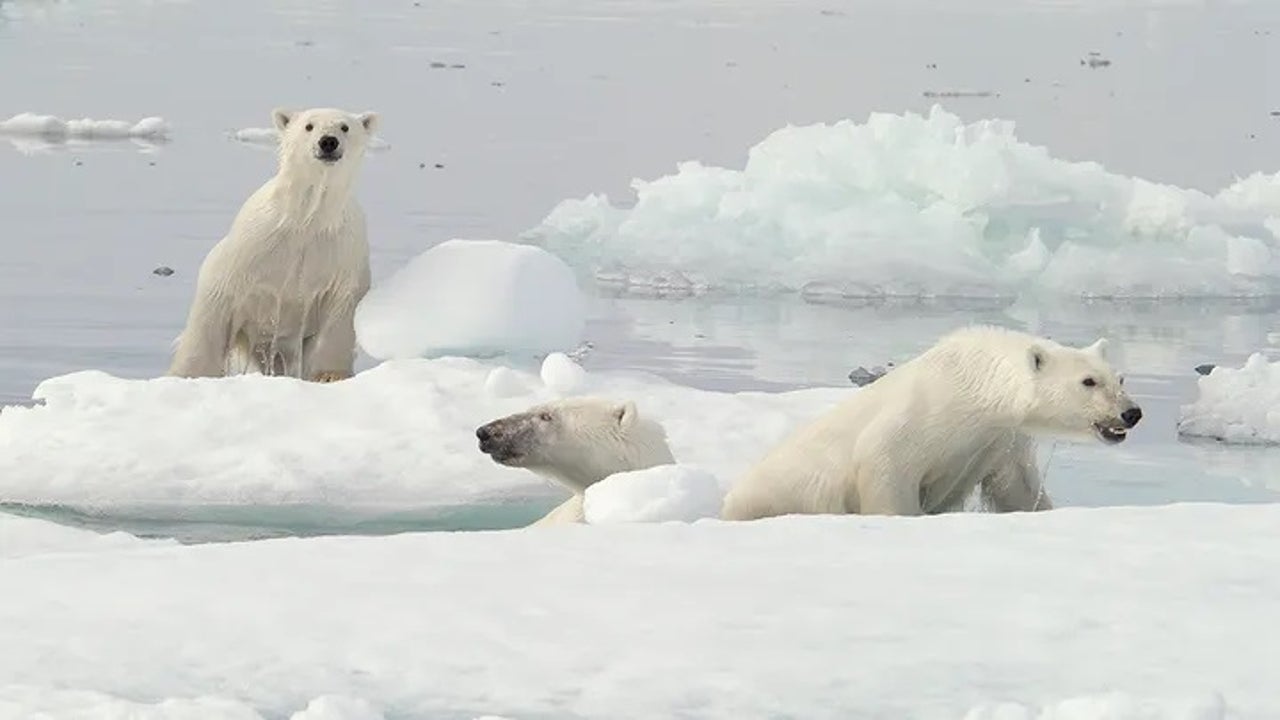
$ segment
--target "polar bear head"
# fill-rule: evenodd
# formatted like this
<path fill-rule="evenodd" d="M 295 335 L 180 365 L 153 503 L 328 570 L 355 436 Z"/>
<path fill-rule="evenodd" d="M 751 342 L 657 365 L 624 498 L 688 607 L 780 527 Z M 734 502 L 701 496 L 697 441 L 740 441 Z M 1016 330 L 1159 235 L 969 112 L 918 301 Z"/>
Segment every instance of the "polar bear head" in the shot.
<path fill-rule="evenodd" d="M 568 398 L 540 405 L 487 423 L 476 430 L 480 450 L 500 464 L 527 469 L 560 482 L 574 492 L 583 492 L 591 485 L 615 473 L 674 463 L 662 426 L 655 421 L 640 417 L 634 402 L 616 402 L 599 398 Z"/>
<path fill-rule="evenodd" d="M 1030 368 L 1034 385 L 1032 406 L 1026 417 L 1026 429 L 1058 435 L 1075 436 L 1094 436 L 1106 444 L 1120 443 L 1143 416 L 1141 409 L 1127 394 L 1123 387 L 1123 378 L 1114 371 L 1105 358 L 1107 343 L 1105 339 L 1099 339 L 1087 348 L 1073 348 L 1046 341 L 1033 342 L 1028 351 L 1026 361 Z"/>
<path fill-rule="evenodd" d="M 318 108 L 299 111 L 279 108 L 272 112 L 273 123 L 281 138 L 279 147 L 281 168 L 309 175 L 323 176 L 335 173 L 353 174 L 365 152 L 378 124 L 378 114 L 370 112 L 355 114 L 336 109 Z"/>

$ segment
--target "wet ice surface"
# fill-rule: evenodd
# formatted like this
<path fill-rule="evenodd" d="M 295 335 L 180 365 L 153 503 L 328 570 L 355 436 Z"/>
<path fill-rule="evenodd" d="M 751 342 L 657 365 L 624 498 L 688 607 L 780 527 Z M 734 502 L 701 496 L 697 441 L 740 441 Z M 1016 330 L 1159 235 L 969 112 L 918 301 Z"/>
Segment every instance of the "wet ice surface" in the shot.
<path fill-rule="evenodd" d="M 375 282 L 438 242 L 454 237 L 511 239 L 538 224 L 559 201 L 598 192 L 625 204 L 631 177 L 659 178 L 690 157 L 720 167 L 742 167 L 746 150 L 783 125 L 865 119 L 870 111 L 925 112 L 936 102 L 968 121 L 997 117 L 1016 121 L 1020 140 L 1047 146 L 1055 158 L 1100 161 L 1110 172 L 1212 192 L 1280 157 L 1280 124 L 1270 113 L 1278 79 L 1267 72 L 1268 48 L 1280 11 L 1262 1 L 1225 7 L 1163 2 L 975 3 L 552 2 L 533 10 L 514 2 L 401 3 L 370 8 L 359 2 L 294 3 L 229 0 L 214 10 L 198 3 L 50 2 L 0 2 L 0 66 L 24 68 L 4 82 L 3 118 L 26 112 L 69 118 L 165 118 L 171 129 L 168 144 L 0 142 L 0 245 L 0 402 L 25 402 L 40 379 L 91 367 L 129 378 L 158 375 L 185 314 L 197 265 L 245 197 L 272 171 L 270 142 L 240 143 L 236 131 L 264 126 L 276 105 L 331 105 L 382 112 L 387 150 L 367 156 L 360 192 L 370 219 Z M 904 359 L 957 325 L 974 319 L 1015 325 L 1073 343 L 1109 335 L 1147 419 L 1123 448 L 1046 445 L 1048 483 L 1066 504 L 1096 505 L 1204 499 L 1240 502 L 1274 499 L 1275 453 L 1176 441 L 1177 408 L 1193 398 L 1196 364 L 1239 362 L 1273 345 L 1276 309 L 1218 303 L 988 307 L 810 305 L 795 300 L 598 298 L 589 309 L 587 369 L 644 369 L 696 387 L 730 390 L 847 384 L 850 369 Z M 275 519 L 258 507 L 150 531 L 201 538 L 339 530 L 385 532 L 415 527 L 504 527 L 522 523 L 532 509 L 464 508 L 465 519 L 412 518 L 372 526 L 298 509 Z M 123 518 L 67 515 L 68 521 L 110 528 Z M 144 516 L 128 527 L 148 531 Z"/>

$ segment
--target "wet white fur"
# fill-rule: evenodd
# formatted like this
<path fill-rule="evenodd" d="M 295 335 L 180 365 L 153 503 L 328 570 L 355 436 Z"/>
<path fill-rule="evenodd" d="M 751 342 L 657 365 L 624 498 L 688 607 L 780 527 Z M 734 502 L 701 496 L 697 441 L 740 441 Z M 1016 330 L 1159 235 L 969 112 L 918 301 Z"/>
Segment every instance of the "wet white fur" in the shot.
<path fill-rule="evenodd" d="M 845 513 L 914 515 L 959 509 L 977 486 L 994 510 L 1046 510 L 1053 505 L 1041 486 L 1031 434 L 1082 437 L 1094 436 L 1094 422 L 1113 423 L 1133 404 L 1104 356 L 1105 339 L 1083 349 L 1066 347 L 1049 340 L 1001 328 L 969 327 L 944 336 L 933 347 L 864 388 L 851 391 L 852 396 L 788 437 L 729 490 L 722 514 L 724 519 L 745 520 L 786 514 L 838 514 Z M 1090 389 L 1081 384 L 1086 376 L 1095 378 L 1098 385 Z"/>
<path fill-rule="evenodd" d="M 665 430 L 660 423 L 640 416 L 634 402 L 617 402 L 599 398 L 584 397 L 563 399 L 532 408 L 527 412 L 534 418 L 544 411 L 552 414 L 555 422 L 541 425 L 537 437 L 536 460 L 524 466 L 530 470 L 560 483 L 574 494 L 533 525 L 539 525 L 583 522 L 585 518 L 583 510 L 584 493 L 588 487 L 615 473 L 644 469 L 675 462 L 667 442 Z"/>
<path fill-rule="evenodd" d="M 352 191 L 367 147 L 379 119 L 375 113 L 354 114 L 332 108 L 300 111 L 275 110 L 272 117 L 280 136 L 278 173 L 251 195 L 237 214 L 227 235 L 211 249 L 201 266 L 185 328 L 176 341 L 169 374 L 183 377 L 214 376 L 255 370 L 311 379 L 350 377 L 355 357 L 354 311 L 370 285 L 369 256 L 365 216 Z M 341 141 L 342 159 L 329 165 L 314 157 L 317 143 L 327 133 Z"/>

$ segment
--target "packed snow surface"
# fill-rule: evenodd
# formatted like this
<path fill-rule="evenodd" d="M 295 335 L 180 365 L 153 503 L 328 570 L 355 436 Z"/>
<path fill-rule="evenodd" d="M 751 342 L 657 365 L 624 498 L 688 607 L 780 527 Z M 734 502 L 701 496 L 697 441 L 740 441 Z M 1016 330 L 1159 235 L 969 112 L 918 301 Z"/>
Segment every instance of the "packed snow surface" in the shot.
<path fill-rule="evenodd" d="M 31 137 L 48 141 L 141 139 L 155 141 L 167 140 L 170 130 L 168 123 L 161 117 L 147 117 L 135 122 L 111 119 L 97 120 L 89 118 L 66 120 L 54 116 L 22 113 L 0 122 L 0 135 L 12 137 Z"/>
<path fill-rule="evenodd" d="M 584 494 L 584 513 L 586 522 L 592 524 L 640 522 L 692 522 L 700 519 L 719 517 L 726 487 L 712 474 L 696 467 L 674 464 L 614 474 L 589 487 Z"/>
<path fill-rule="evenodd" d="M 451 354 L 480 356 L 517 352 L 539 353 L 573 349 L 580 341 L 585 321 L 585 301 L 572 270 L 559 258 L 540 248 L 507 242 L 478 240 L 448 240 L 424 252 L 389 278 L 375 285 L 358 306 L 355 322 L 360 346 L 377 359 L 398 359 Z"/>
<path fill-rule="evenodd" d="M 1178 427 L 1179 434 L 1188 437 L 1210 438 L 1233 444 L 1280 444 L 1280 362 L 1269 362 L 1262 353 L 1253 353 L 1241 368 L 1215 367 L 1210 374 L 1198 379 L 1198 396 L 1193 403 L 1182 407 Z"/>
<path fill-rule="evenodd" d="M 120 717 L 208 719 L 308 718 L 606 718 L 919 718 L 925 720 L 1270 720 L 1280 716 L 1274 673 L 1280 630 L 1273 618 L 1280 591 L 1280 505 L 1253 506 L 1189 505 L 998 515 L 963 514 L 918 518 L 793 516 L 749 523 L 582 525 L 476 533 L 421 533 L 372 538 L 287 539 L 210 545 L 145 547 L 0 560 L 4 586 L 21 591 L 0 593 L 0 717 Z"/>
<path fill-rule="evenodd" d="M 127 506 L 176 509 L 215 505 L 300 505 L 394 511 L 451 507 L 507 499 L 556 499 L 567 492 L 528 471 L 500 466 L 478 451 L 474 428 L 488 421 L 561 396 L 534 372 L 462 358 L 388 361 L 340 383 L 314 384 L 290 378 L 247 375 L 216 379 L 122 379 L 92 370 L 46 380 L 33 393 L 43 404 L 0 410 L 0 496 L 4 501 L 98 509 Z M 734 478 L 783 435 L 858 389 L 820 388 L 778 393 L 699 391 L 643 374 L 583 373 L 574 392 L 636 401 L 639 412 L 664 424 L 675 456 L 725 478 Z"/>
<path fill-rule="evenodd" d="M 1132 298 L 1273 296 L 1280 293 L 1280 175 L 1252 175 L 1213 195 L 1111 173 L 1097 163 L 1057 160 L 1047 149 L 1018 140 L 1012 121 L 984 120 L 968 123 L 937 105 L 926 115 L 872 114 L 864 124 L 851 121 L 779 129 L 750 150 L 743 170 L 707 166 L 695 161 L 679 163 L 676 174 L 632 184 L 637 197 L 634 207 L 622 208 L 601 194 L 564 201 L 521 239 L 556 252 L 603 283 L 636 293 L 801 292 L 814 298 L 955 297 L 999 298 L 1030 294 Z"/>
<path fill-rule="evenodd" d="M 67 527 L 43 520 L 12 515 L 0 512 L 0 559 L 20 557 L 49 553 L 72 552 L 86 552 L 166 544 L 170 541 L 142 540 L 121 531 L 103 534 L 87 530 Z"/>

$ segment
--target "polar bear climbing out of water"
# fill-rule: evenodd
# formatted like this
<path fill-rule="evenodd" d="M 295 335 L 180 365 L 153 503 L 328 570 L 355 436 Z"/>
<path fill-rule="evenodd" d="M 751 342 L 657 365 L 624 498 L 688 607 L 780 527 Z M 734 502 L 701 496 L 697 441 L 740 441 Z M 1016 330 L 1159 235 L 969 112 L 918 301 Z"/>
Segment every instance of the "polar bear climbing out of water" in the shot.
<path fill-rule="evenodd" d="M 176 342 L 169 374 L 184 377 L 215 377 L 246 370 L 326 382 L 352 376 L 356 349 L 353 313 L 371 284 L 365 218 L 353 192 L 362 159 L 379 120 L 375 113 L 352 114 L 338 109 L 275 110 L 272 118 L 280 136 L 278 172 L 245 201 L 226 236 L 211 249 L 201 266 L 186 325 Z"/>
<path fill-rule="evenodd" d="M 1122 380 L 1105 360 L 1105 339 L 1079 350 L 1027 334 L 994 327 L 972 327 L 953 332 L 918 357 L 894 369 L 787 438 L 728 491 L 722 514 L 723 519 L 746 520 L 788 514 L 869 514 L 914 515 L 958 510 L 976 487 L 996 511 L 1041 510 L 1052 506 L 1041 487 L 1031 435 L 1094 437 L 1109 445 L 1121 442 L 1142 417 L 1141 410 L 1122 389 Z"/>
<path fill-rule="evenodd" d="M 587 488 L 613 474 L 675 463 L 662 425 L 652 419 L 642 418 L 633 402 L 617 402 L 599 398 L 583 397 L 550 402 L 487 423 L 476 430 L 480 450 L 500 464 L 527 469 L 563 484 L 573 495 L 533 525 L 584 522 L 583 501 Z"/>

